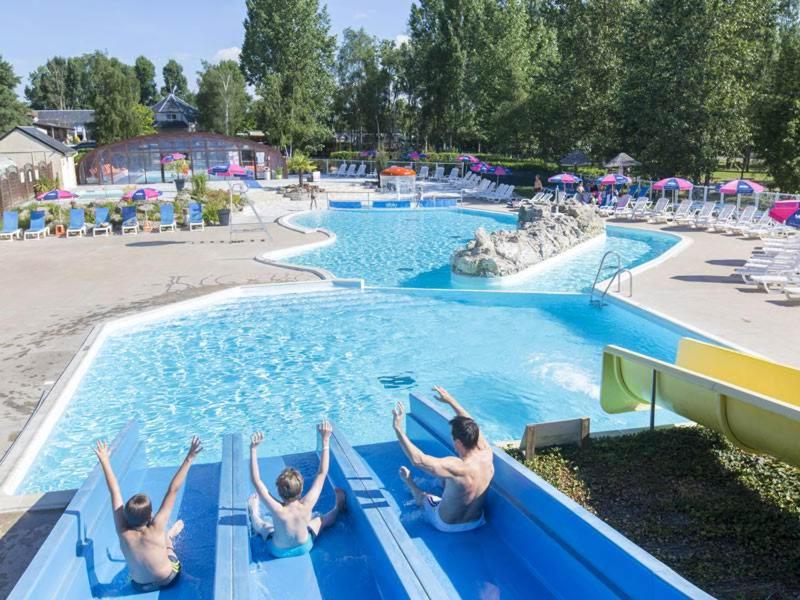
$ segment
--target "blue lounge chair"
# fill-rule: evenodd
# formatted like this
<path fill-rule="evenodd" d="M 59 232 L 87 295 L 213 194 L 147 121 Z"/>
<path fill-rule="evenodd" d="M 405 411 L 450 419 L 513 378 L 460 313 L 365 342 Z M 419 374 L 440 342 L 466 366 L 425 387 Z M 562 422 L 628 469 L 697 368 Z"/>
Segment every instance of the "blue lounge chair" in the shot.
<path fill-rule="evenodd" d="M 169 229 L 176 232 L 176 223 L 174 213 L 174 208 L 173 204 L 160 204 L 160 215 L 161 219 L 160 224 L 160 232 Z"/>
<path fill-rule="evenodd" d="M 66 231 L 66 235 L 67 239 L 71 235 L 84 236 L 87 230 L 85 220 L 85 212 L 83 208 L 72 208 L 70 211 L 70 221 Z"/>
<path fill-rule="evenodd" d="M 189 217 L 188 221 L 190 232 L 196 228 L 204 229 L 204 225 L 202 205 L 199 203 L 193 202 L 188 205 Z"/>
<path fill-rule="evenodd" d="M 109 209 L 105 207 L 95 207 L 95 222 L 92 230 L 93 236 L 97 236 L 99 232 L 108 236 L 111 232 L 111 225 L 109 219 Z"/>
<path fill-rule="evenodd" d="M 139 230 L 139 225 L 137 215 L 137 210 L 136 206 L 122 206 L 122 235 L 131 232 L 134 234 L 138 234 Z"/>
<path fill-rule="evenodd" d="M 17 211 L 4 211 L 3 216 L 3 227 L 0 233 L 0 239 L 7 239 L 12 242 L 14 238 L 21 239 L 22 235 L 22 231 L 19 227 L 19 216 Z"/>
<path fill-rule="evenodd" d="M 40 239 L 47 236 L 49 232 L 45 222 L 45 211 L 31 211 L 30 222 L 29 228 L 24 233 L 24 239 L 33 238 Z"/>

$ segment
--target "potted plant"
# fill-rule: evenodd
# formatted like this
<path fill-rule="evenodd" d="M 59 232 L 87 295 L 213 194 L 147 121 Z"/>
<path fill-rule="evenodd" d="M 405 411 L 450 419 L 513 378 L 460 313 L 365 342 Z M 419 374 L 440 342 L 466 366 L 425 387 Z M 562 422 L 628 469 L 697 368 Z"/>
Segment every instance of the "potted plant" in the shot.
<path fill-rule="evenodd" d="M 178 192 L 182 191 L 184 188 L 186 179 L 185 179 L 189 172 L 189 162 L 185 159 L 179 159 L 171 162 L 167 165 L 167 169 L 175 173 L 174 183 Z"/>
<path fill-rule="evenodd" d="M 299 185 L 302 189 L 303 183 L 303 177 L 304 173 L 310 173 L 316 169 L 316 163 L 313 161 L 306 155 L 300 152 L 294 152 L 292 156 L 287 161 L 286 165 L 289 171 L 297 173 L 299 180 Z"/>

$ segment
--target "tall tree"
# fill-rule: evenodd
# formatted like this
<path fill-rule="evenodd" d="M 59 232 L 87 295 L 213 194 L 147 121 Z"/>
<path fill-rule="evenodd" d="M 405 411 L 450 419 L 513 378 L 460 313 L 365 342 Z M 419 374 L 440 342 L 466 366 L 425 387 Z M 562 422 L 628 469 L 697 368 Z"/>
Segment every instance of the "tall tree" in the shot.
<path fill-rule="evenodd" d="M 37 68 L 29 77 L 29 84 L 25 89 L 25 94 L 33 109 L 53 109 L 64 110 L 68 108 L 72 108 L 68 91 L 68 60 L 63 57 L 57 56 L 48 60 L 46 64 Z"/>
<path fill-rule="evenodd" d="M 93 126 L 94 136 L 99 144 L 105 144 L 143 134 L 149 132 L 152 120 L 148 123 L 139 105 L 139 84 L 133 68 L 123 64 L 115 58 L 97 61 L 93 72 L 94 86 L 94 107 L 95 113 Z"/>
<path fill-rule="evenodd" d="M 0 135 L 14 127 L 28 122 L 25 105 L 18 100 L 15 88 L 20 83 L 20 78 L 16 76 L 10 63 L 3 60 L 2 56 L 0 56 Z"/>
<path fill-rule="evenodd" d="M 319 0 L 246 0 L 245 36 L 241 56 L 241 67 L 248 82 L 255 86 L 260 98 L 257 109 L 258 121 L 272 142 L 281 146 L 290 154 L 295 146 L 308 151 L 316 150 L 331 134 L 329 123 L 334 85 L 332 70 L 335 41 L 330 34 L 329 16 L 325 7 L 320 7 Z"/>
<path fill-rule="evenodd" d="M 771 69 L 768 83 L 755 111 L 756 131 L 756 149 L 764 161 L 778 188 L 788 192 L 800 192 L 800 26 L 792 24 L 782 32 L 778 57 Z"/>
<path fill-rule="evenodd" d="M 183 68 L 175 59 L 170 59 L 163 68 L 162 73 L 164 85 L 161 89 L 162 97 L 172 93 L 188 102 L 191 102 L 187 79 L 183 72 Z"/>
<path fill-rule="evenodd" d="M 139 101 L 142 105 L 149 106 L 153 104 L 157 101 L 157 87 L 155 81 L 155 66 L 150 60 L 143 56 L 138 56 L 135 62 L 134 69 L 139 85 L 140 94 Z"/>
<path fill-rule="evenodd" d="M 199 125 L 206 130 L 231 135 L 239 130 L 246 120 L 249 101 L 244 77 L 236 61 L 228 60 L 213 65 L 203 61 L 203 70 L 198 73 L 198 92 L 196 98 L 197 106 L 199 110 Z"/>

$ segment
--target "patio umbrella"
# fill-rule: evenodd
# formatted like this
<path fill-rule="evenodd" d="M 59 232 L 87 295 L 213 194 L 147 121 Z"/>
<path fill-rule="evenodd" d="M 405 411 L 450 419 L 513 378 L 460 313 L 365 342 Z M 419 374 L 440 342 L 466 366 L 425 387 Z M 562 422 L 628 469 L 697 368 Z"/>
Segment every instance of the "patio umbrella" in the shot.
<path fill-rule="evenodd" d="M 724 195 L 736 195 L 737 199 L 737 210 L 739 209 L 740 203 L 740 196 L 743 194 L 758 194 L 765 191 L 765 187 L 753 181 L 741 179 L 737 179 L 728 182 L 720 186 L 719 191 L 722 197 L 722 201 L 724 202 Z"/>
<path fill-rule="evenodd" d="M 623 152 L 619 154 L 604 164 L 604 167 L 609 168 L 618 168 L 618 173 L 623 174 L 625 168 L 642 165 L 641 163 L 630 156 Z"/>
<path fill-rule="evenodd" d="M 489 168 L 488 172 L 492 174 L 496 175 L 496 183 L 500 182 L 498 177 L 512 174 L 512 170 L 509 168 L 501 165 L 497 165 L 499 166 L 494 166 Z"/>
<path fill-rule="evenodd" d="M 247 175 L 247 171 L 238 164 L 230 163 L 228 164 L 212 166 L 207 170 L 208 174 L 223 177 L 243 177 Z"/>
<path fill-rule="evenodd" d="M 67 190 L 61 189 L 54 189 L 37 196 L 36 199 L 40 201 L 56 201 L 64 199 L 71 199 L 78 198 L 79 196 Z"/>
<path fill-rule="evenodd" d="M 792 227 L 800 229 L 800 209 L 799 209 L 794 213 L 786 220 L 784 224 Z"/>
<path fill-rule="evenodd" d="M 795 201 L 777 201 L 773 207 L 769 212 L 770 217 L 779 222 L 783 223 L 796 214 L 797 211 L 800 210 L 800 201 Z"/>
<path fill-rule="evenodd" d="M 153 188 L 141 188 L 131 191 L 123 195 L 123 200 L 129 200 L 137 202 L 144 202 L 145 220 L 147 220 L 148 212 L 148 205 L 152 199 L 156 199 L 162 195 L 162 192 Z"/>
<path fill-rule="evenodd" d="M 477 173 L 488 173 L 491 167 L 488 163 L 479 162 L 473 164 L 469 167 L 472 172 Z"/>
<path fill-rule="evenodd" d="M 693 189 L 694 185 L 687 180 L 675 177 L 662 179 L 653 184 L 652 188 L 656 190 L 683 191 Z"/>
<path fill-rule="evenodd" d="M 628 177 L 623 175 L 611 173 L 598 178 L 595 182 L 598 185 L 608 186 L 609 185 L 623 185 L 630 184 L 632 180 Z"/>
<path fill-rule="evenodd" d="M 575 184 L 583 180 L 574 174 L 565 172 L 552 176 L 548 178 L 548 182 L 552 183 L 561 184 Z"/>
<path fill-rule="evenodd" d="M 186 159 L 186 155 L 180 152 L 176 152 L 163 156 L 160 162 L 164 165 L 171 163 L 175 161 L 180 160 Z"/>
<path fill-rule="evenodd" d="M 456 160 L 460 162 L 464 162 L 477 163 L 481 162 L 478 158 L 473 155 L 467 154 L 462 154 L 464 155 L 459 155 Z"/>

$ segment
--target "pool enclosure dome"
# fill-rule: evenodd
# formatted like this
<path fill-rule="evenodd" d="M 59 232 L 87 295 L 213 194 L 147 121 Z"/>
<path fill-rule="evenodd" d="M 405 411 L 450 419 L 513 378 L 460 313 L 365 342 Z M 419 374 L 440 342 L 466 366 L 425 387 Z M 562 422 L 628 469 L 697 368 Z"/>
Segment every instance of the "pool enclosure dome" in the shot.
<path fill-rule="evenodd" d="M 78 167 L 78 184 L 111 184 L 136 185 L 168 182 L 175 179 L 175 173 L 160 161 L 164 156 L 177 152 L 185 154 L 189 163 L 190 174 L 206 173 L 208 168 L 220 164 L 234 163 L 253 171 L 256 179 L 268 179 L 271 173 L 284 167 L 284 160 L 277 148 L 243 138 L 227 136 L 208 132 L 191 132 L 171 130 L 160 133 L 142 136 L 119 141 L 94 149 L 84 156 Z"/>

